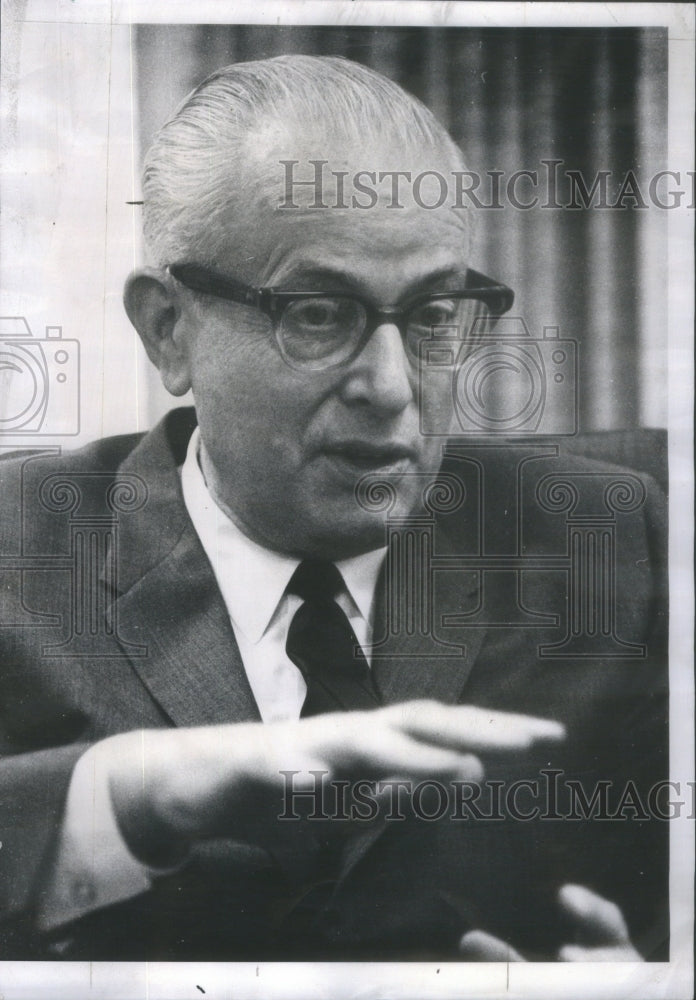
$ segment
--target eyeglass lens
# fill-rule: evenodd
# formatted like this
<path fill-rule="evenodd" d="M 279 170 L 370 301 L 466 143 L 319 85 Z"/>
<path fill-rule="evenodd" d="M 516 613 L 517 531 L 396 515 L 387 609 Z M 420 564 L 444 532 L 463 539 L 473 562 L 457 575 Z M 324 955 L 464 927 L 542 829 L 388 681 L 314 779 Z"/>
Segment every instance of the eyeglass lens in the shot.
<path fill-rule="evenodd" d="M 343 297 L 328 296 L 294 301 L 288 304 L 282 314 L 278 329 L 282 351 L 288 359 L 299 367 L 317 370 L 332 367 L 348 360 L 360 345 L 366 331 L 368 320 L 366 308 L 359 300 Z M 451 298 L 433 299 L 420 303 L 397 320 L 407 353 L 416 365 L 422 357 L 421 343 L 434 336 L 443 336 L 452 339 L 464 340 L 475 333 L 479 335 L 481 324 L 488 316 L 488 308 L 481 300 L 452 296 Z"/>

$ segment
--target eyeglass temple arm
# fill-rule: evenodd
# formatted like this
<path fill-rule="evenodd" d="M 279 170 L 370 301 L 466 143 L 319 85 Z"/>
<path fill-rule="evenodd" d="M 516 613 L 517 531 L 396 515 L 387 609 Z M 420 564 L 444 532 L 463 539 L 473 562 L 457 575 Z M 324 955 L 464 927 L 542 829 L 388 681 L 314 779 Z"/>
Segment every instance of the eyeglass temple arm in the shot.
<path fill-rule="evenodd" d="M 481 298 L 486 301 L 492 314 L 500 317 L 510 309 L 514 301 L 515 294 L 513 290 L 504 284 L 496 282 L 481 273 L 469 268 L 467 272 L 465 286 L 466 290 L 478 290 L 481 294 Z"/>
<path fill-rule="evenodd" d="M 191 290 L 233 301 L 242 304 L 254 306 L 259 305 L 260 295 L 258 290 L 237 280 L 195 264 L 174 264 L 167 267 L 171 275 Z"/>

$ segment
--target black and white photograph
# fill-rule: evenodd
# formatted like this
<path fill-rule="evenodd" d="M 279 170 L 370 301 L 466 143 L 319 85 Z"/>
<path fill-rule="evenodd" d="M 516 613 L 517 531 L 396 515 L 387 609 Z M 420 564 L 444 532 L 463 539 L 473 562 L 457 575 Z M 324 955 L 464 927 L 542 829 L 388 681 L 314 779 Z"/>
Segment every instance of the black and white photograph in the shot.
<path fill-rule="evenodd" d="M 693 468 L 694 8 L 688 4 L 322 2 L 2 0 L 0 273 L 0 996 L 5 1000 L 280 998 L 686 998 L 693 996 L 694 879 Z"/>

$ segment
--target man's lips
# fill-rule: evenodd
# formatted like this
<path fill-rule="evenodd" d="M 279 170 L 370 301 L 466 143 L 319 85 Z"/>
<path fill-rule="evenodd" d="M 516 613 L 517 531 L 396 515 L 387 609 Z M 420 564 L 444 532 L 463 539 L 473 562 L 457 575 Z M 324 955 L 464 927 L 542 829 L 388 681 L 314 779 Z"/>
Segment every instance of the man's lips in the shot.
<path fill-rule="evenodd" d="M 396 442 L 378 443 L 352 439 L 343 441 L 325 444 L 321 449 L 321 453 L 339 463 L 351 466 L 365 471 L 387 469 L 405 465 L 416 460 L 415 448 Z"/>

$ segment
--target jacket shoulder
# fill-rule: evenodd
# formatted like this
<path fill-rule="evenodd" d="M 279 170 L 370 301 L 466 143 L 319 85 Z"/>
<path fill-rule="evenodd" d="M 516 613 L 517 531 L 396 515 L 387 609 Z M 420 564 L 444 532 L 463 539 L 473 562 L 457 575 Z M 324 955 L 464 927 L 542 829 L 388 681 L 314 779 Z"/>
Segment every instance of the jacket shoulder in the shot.
<path fill-rule="evenodd" d="M 48 449 L 31 449 L 0 457 L 0 555 L 11 555 L 19 547 L 30 547 L 37 535 L 53 534 L 51 526 L 55 520 L 55 513 L 49 516 L 52 510 L 61 509 L 63 499 L 69 500 L 67 491 L 94 474 L 104 484 L 109 477 L 115 478 L 121 464 L 141 440 L 143 434 L 130 434 L 101 439 L 73 451 L 59 452 Z M 45 489 L 52 489 L 57 508 L 50 498 L 47 502 Z"/>
<path fill-rule="evenodd" d="M 103 471 L 116 469 L 144 437 L 143 432 L 109 437 L 97 440 L 75 450 L 59 451 L 48 448 L 34 448 L 21 450 L 0 456 L 0 487 L 20 475 L 28 462 L 40 461 L 43 470 L 47 473 Z"/>

